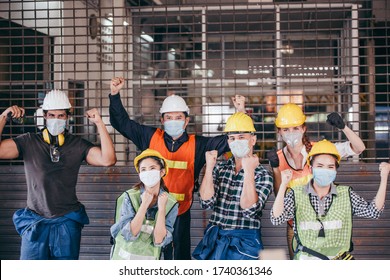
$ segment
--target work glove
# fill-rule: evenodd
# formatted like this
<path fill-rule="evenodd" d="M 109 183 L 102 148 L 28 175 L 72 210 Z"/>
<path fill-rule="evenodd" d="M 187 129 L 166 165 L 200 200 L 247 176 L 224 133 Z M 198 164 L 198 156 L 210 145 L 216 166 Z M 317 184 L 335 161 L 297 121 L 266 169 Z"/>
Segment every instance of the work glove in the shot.
<path fill-rule="evenodd" d="M 336 112 L 333 112 L 327 116 L 327 120 L 326 122 L 331 125 L 339 129 L 344 129 L 345 127 L 345 123 L 341 116 Z"/>
<path fill-rule="evenodd" d="M 279 167 L 279 158 L 277 154 L 277 152 L 275 148 L 272 148 L 271 150 L 267 152 L 266 156 L 269 161 L 270 164 L 272 168 L 276 168 Z"/>

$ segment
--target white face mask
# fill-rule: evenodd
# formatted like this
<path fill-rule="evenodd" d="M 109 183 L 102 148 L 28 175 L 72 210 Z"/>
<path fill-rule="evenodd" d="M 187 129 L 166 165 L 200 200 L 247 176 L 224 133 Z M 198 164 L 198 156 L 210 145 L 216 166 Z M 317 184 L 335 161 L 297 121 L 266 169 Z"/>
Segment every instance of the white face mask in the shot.
<path fill-rule="evenodd" d="M 285 143 L 293 148 L 298 144 L 302 142 L 303 133 L 301 132 L 290 132 L 283 135 L 282 134 L 282 138 Z"/>
<path fill-rule="evenodd" d="M 230 143 L 229 146 L 232 153 L 236 158 L 242 158 L 246 156 L 250 151 L 249 144 L 249 140 L 243 139 L 245 140 L 236 140 Z"/>
<path fill-rule="evenodd" d="M 142 171 L 139 173 L 139 177 L 141 181 L 145 186 L 145 187 L 152 188 L 156 186 L 159 182 L 161 178 L 161 170 L 151 170 L 147 171 Z"/>
<path fill-rule="evenodd" d="M 185 121 L 183 120 L 171 120 L 169 121 L 165 121 L 164 124 L 164 129 L 167 134 L 174 138 L 179 136 L 185 131 L 184 128 Z"/>
<path fill-rule="evenodd" d="M 52 136 L 57 136 L 65 131 L 66 125 L 67 120 L 59 119 L 53 118 L 55 119 L 46 119 L 46 126 L 49 132 Z"/>

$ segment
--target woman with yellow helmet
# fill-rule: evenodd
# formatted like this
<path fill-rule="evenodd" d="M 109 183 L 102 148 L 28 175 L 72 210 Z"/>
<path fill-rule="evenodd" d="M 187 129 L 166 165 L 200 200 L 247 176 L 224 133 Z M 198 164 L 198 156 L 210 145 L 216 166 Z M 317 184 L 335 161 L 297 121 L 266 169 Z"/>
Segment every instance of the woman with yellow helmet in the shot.
<path fill-rule="evenodd" d="M 139 174 L 140 182 L 131 189 L 123 193 L 117 200 L 116 206 L 115 223 L 111 228 L 111 232 L 114 242 L 111 254 L 111 259 L 115 260 L 144 259 L 160 259 L 161 255 L 162 249 L 171 244 L 172 240 L 173 228 L 178 212 L 178 204 L 175 198 L 170 194 L 162 178 L 167 175 L 169 170 L 166 159 L 157 151 L 151 149 L 147 149 L 134 159 L 134 166 Z M 168 259 L 165 255 L 163 259 Z"/>
<path fill-rule="evenodd" d="M 314 143 L 310 141 L 307 135 L 307 128 L 305 124 L 306 118 L 301 108 L 297 104 L 289 103 L 282 106 L 279 111 L 275 123 L 280 136 L 287 145 L 279 151 L 271 150 L 267 155 L 274 173 L 274 185 L 275 195 L 277 194 L 281 183 L 281 172 L 288 169 L 292 171 L 292 177 L 289 183 L 288 187 L 293 187 L 297 185 L 303 185 L 308 183 L 312 176 L 309 167 L 306 163 L 306 159 Z M 349 128 L 338 113 L 334 112 L 327 116 L 327 123 L 343 131 L 348 140 L 344 142 L 334 144 L 341 158 L 358 155 L 365 150 L 365 146 L 360 137 Z M 291 247 L 291 243 L 293 235 L 292 226 L 292 221 L 287 228 L 287 236 L 290 258 L 293 259 L 293 253 Z"/>
<path fill-rule="evenodd" d="M 388 177 L 390 170 L 390 164 L 383 162 L 379 165 L 381 179 L 377 194 L 370 203 L 353 191 L 351 187 L 334 184 L 341 157 L 335 145 L 327 140 L 316 142 L 307 156 L 307 163 L 314 177 L 309 183 L 295 186 L 285 195 L 289 182 L 293 177 L 292 169 L 287 169 L 281 172 L 282 182 L 271 212 L 271 221 L 275 226 L 293 219 L 293 229 L 296 243 L 294 247 L 294 259 L 300 260 L 321 259 L 325 260 L 336 259 L 342 259 L 346 260 L 355 259 L 351 256 L 352 246 L 352 216 L 376 219 L 383 213 Z"/>

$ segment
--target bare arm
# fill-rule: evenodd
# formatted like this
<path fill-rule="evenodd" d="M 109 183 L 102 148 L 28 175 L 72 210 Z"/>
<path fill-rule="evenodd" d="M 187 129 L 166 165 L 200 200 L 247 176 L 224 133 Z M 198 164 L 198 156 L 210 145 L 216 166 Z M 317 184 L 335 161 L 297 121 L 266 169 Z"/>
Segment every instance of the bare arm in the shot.
<path fill-rule="evenodd" d="M 7 121 L 7 117 L 10 112 L 13 119 L 14 118 L 18 118 L 24 116 L 25 112 L 26 111 L 22 108 L 15 105 L 8 108 L 0 115 L 0 159 L 13 159 L 18 157 L 19 153 L 16 144 L 12 139 L 8 139 L 1 141 L 3 131 Z"/>
<path fill-rule="evenodd" d="M 217 155 L 218 151 L 214 150 L 212 151 L 207 151 L 205 155 L 206 159 L 206 165 L 205 172 L 199 191 L 200 196 L 202 200 L 207 200 L 211 199 L 214 195 L 214 188 L 213 177 L 212 172 L 213 174 L 213 169 L 216 163 Z"/>
<path fill-rule="evenodd" d="M 252 154 L 242 158 L 242 167 L 244 171 L 244 175 L 243 188 L 242 193 L 240 199 L 240 204 L 241 208 L 245 209 L 249 208 L 258 201 L 258 195 L 256 191 L 254 173 L 256 168 L 259 164 L 259 160 L 257 155 Z"/>
<path fill-rule="evenodd" d="M 387 186 L 389 171 L 390 173 L 390 163 L 383 162 L 381 163 L 380 163 L 379 167 L 381 179 L 378 191 L 375 198 L 375 204 L 377 209 L 379 210 L 383 208 L 385 200 Z"/>
<path fill-rule="evenodd" d="M 166 223 L 166 206 L 168 198 L 168 194 L 164 191 L 158 198 L 158 214 L 154 231 L 154 244 L 158 244 L 162 243 L 167 234 Z"/>
<path fill-rule="evenodd" d="M 292 177 L 292 170 L 288 169 L 281 172 L 282 181 L 280 185 L 279 190 L 274 202 L 273 207 L 273 212 L 274 218 L 278 218 L 284 211 L 284 198 L 287 187 L 288 184 Z"/>
<path fill-rule="evenodd" d="M 366 149 L 365 145 L 359 136 L 352 130 L 347 126 L 344 126 L 346 127 L 342 130 L 346 136 L 350 143 L 352 149 L 356 154 L 360 154 Z"/>
<path fill-rule="evenodd" d="M 101 147 L 94 147 L 90 149 L 86 159 L 89 164 L 97 166 L 110 166 L 116 164 L 116 156 L 113 143 L 111 138 L 104 123 L 101 118 L 97 109 L 92 109 L 86 112 L 88 119 L 93 122 L 97 127 L 101 142 Z"/>
<path fill-rule="evenodd" d="M 153 199 L 153 195 L 145 191 L 142 195 L 142 201 L 140 206 L 130 224 L 130 229 L 132 236 L 136 236 L 140 233 L 147 210 L 149 205 Z"/>
<path fill-rule="evenodd" d="M 352 150 L 357 154 L 358 154 L 362 153 L 365 149 L 366 148 L 363 142 L 360 137 L 347 126 L 346 126 L 344 121 L 340 115 L 336 112 L 333 112 L 327 116 L 327 123 L 343 131 L 347 138 L 350 142 Z"/>

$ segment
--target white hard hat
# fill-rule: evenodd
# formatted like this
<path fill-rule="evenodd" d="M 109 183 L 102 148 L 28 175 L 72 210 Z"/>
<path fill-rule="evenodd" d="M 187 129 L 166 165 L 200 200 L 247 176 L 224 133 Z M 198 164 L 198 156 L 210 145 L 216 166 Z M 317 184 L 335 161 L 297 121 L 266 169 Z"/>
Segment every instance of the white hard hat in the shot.
<path fill-rule="evenodd" d="M 175 95 L 170 95 L 164 100 L 162 105 L 160 109 L 160 114 L 163 114 L 169 112 L 186 112 L 188 115 L 189 113 L 189 108 L 186 103 L 184 99 L 182 97 Z"/>
<path fill-rule="evenodd" d="M 60 109 L 60 110 L 64 109 L 68 109 L 72 108 L 67 95 L 65 92 L 58 90 L 51 90 L 51 91 L 47 93 L 44 99 L 42 107 L 43 110 L 56 110 Z"/>

